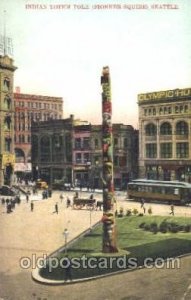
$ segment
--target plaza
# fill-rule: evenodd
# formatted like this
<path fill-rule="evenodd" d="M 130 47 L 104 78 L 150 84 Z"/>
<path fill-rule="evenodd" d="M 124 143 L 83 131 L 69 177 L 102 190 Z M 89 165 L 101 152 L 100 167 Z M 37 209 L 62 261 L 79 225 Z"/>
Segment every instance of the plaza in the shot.
<path fill-rule="evenodd" d="M 75 210 L 70 207 L 66 209 L 66 200 L 68 196 L 72 199 L 74 192 L 63 192 L 64 198 L 61 203 L 59 191 L 54 191 L 52 197 L 45 200 L 34 200 L 34 212 L 30 211 L 30 200 L 27 204 L 25 197 L 22 198 L 21 204 L 16 206 L 15 210 L 11 213 L 7 214 L 4 205 L 0 206 L 1 211 L 0 224 L 1 228 L 0 253 L 1 260 L 0 283 L 0 297 L 5 300 L 11 299 L 15 300 L 46 299 L 91 299 L 95 300 L 99 299 L 104 300 L 109 299 L 173 299 L 181 299 L 185 300 L 190 299 L 190 291 L 191 275 L 189 266 L 191 261 L 190 255 L 181 259 L 181 268 L 177 270 L 165 269 L 143 269 L 82 283 L 54 286 L 41 285 L 33 281 L 31 277 L 31 268 L 21 268 L 20 261 L 22 257 L 32 258 L 32 254 L 40 258 L 53 252 L 64 245 L 65 241 L 63 233 L 65 228 L 69 230 L 68 241 L 72 239 L 101 219 L 102 211 L 92 211 L 90 225 L 90 212 L 87 210 Z M 117 193 L 118 207 L 131 208 L 136 208 L 141 212 L 140 203 L 127 201 L 125 193 Z M 151 204 L 146 203 L 146 209 L 152 205 L 153 214 L 169 215 L 169 205 Z M 175 214 L 180 216 L 191 217 L 191 207 L 183 207 L 175 206 Z M 102 193 L 95 193 L 95 198 L 101 201 Z M 54 213 L 55 203 L 58 202 L 58 214 Z M 80 193 L 82 197 L 90 197 L 86 191 Z M 39 197 L 35 196 L 38 199 L 42 199 L 39 193 Z"/>

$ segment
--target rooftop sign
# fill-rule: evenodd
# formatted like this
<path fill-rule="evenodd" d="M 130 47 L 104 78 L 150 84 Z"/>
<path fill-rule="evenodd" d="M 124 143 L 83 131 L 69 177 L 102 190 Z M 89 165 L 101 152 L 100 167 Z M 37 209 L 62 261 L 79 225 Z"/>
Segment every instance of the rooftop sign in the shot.
<path fill-rule="evenodd" d="M 144 101 L 154 100 L 165 99 L 182 98 L 188 97 L 191 96 L 191 88 L 187 88 L 185 89 L 179 89 L 163 91 L 149 93 L 141 94 L 138 95 L 138 100 L 139 102 Z"/>

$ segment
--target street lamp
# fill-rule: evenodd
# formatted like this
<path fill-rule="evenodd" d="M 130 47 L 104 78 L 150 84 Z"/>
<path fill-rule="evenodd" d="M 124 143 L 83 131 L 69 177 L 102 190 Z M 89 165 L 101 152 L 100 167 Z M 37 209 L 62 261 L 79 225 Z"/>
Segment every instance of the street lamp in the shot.
<path fill-rule="evenodd" d="M 92 208 L 91 206 L 89 212 L 90 210 L 90 231 L 92 228 Z"/>
<path fill-rule="evenodd" d="M 67 252 L 67 240 L 69 233 L 68 229 L 66 228 L 65 227 L 64 234 L 63 232 L 65 239 L 65 255 Z"/>

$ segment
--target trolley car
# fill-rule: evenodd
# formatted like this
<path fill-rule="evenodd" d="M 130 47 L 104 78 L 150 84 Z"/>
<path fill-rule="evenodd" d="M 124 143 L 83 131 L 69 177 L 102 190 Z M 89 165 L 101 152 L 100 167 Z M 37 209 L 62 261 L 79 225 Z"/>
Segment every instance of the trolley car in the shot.
<path fill-rule="evenodd" d="M 139 200 L 143 199 L 148 202 L 150 201 L 161 202 L 165 202 L 169 204 L 181 204 L 183 205 L 191 203 L 191 184 L 187 183 L 188 182 L 170 181 L 162 181 L 154 180 L 140 179 L 139 179 L 131 181 L 128 185 L 128 198 L 131 199 L 141 201 Z"/>

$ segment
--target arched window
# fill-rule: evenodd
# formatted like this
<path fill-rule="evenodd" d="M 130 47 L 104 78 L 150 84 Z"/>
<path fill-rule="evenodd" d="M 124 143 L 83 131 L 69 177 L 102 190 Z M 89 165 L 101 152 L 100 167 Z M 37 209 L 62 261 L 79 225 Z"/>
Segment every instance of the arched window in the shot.
<path fill-rule="evenodd" d="M 172 127 L 170 123 L 166 122 L 164 122 L 160 127 L 160 134 L 163 135 L 171 135 L 172 133 Z"/>
<path fill-rule="evenodd" d="M 188 105 L 185 105 L 184 108 L 184 112 L 187 113 L 188 111 Z"/>
<path fill-rule="evenodd" d="M 145 128 L 145 134 L 148 136 L 152 136 L 156 135 L 157 132 L 156 125 L 152 124 L 154 123 L 150 123 L 146 125 Z"/>
<path fill-rule="evenodd" d="M 5 139 L 5 151 L 10 152 L 11 148 L 11 138 L 7 137 Z"/>
<path fill-rule="evenodd" d="M 35 160 L 38 156 L 38 137 L 34 135 L 33 134 L 31 138 L 31 142 L 32 148 L 31 146 L 32 152 L 31 150 L 32 156 L 32 160 Z"/>
<path fill-rule="evenodd" d="M 52 139 L 53 143 L 53 147 L 54 151 L 60 151 L 62 147 L 62 141 L 63 143 L 62 138 L 62 136 L 56 135 L 54 135 Z"/>
<path fill-rule="evenodd" d="M 5 130 L 10 130 L 11 126 L 11 118 L 8 114 L 6 117 L 5 115 L 4 122 L 4 126 Z"/>
<path fill-rule="evenodd" d="M 3 82 L 4 89 L 5 91 L 9 91 L 10 87 L 10 82 L 9 78 L 6 77 Z"/>
<path fill-rule="evenodd" d="M 184 121 L 179 121 L 176 125 L 176 134 L 179 135 L 188 135 L 188 124 Z"/>
<path fill-rule="evenodd" d="M 10 110 L 11 106 L 11 99 L 7 94 L 4 99 L 4 108 L 8 110 Z"/>
<path fill-rule="evenodd" d="M 15 148 L 15 150 L 16 162 L 24 162 L 25 160 L 25 155 L 22 149 L 18 148 Z"/>
<path fill-rule="evenodd" d="M 40 150 L 41 160 L 42 162 L 46 162 L 50 160 L 50 138 L 48 136 L 44 136 L 41 138 L 40 145 Z"/>

